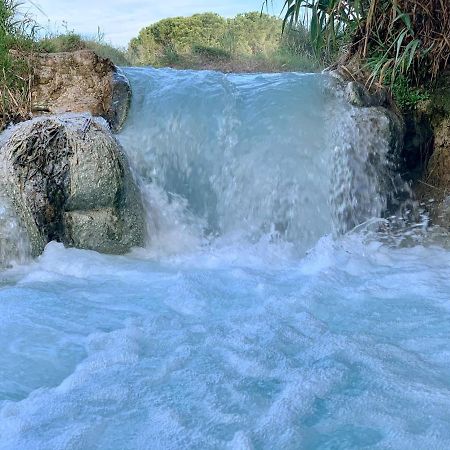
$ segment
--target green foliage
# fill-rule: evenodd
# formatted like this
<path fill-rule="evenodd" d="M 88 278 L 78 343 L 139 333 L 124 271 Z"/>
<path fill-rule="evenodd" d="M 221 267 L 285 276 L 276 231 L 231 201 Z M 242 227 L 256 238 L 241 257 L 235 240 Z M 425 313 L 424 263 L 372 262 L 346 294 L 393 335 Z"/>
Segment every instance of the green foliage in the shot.
<path fill-rule="evenodd" d="M 192 53 L 195 55 L 199 55 L 203 57 L 207 58 L 211 60 L 231 60 L 231 53 L 223 49 L 215 47 L 212 47 L 195 44 L 192 48 Z"/>
<path fill-rule="evenodd" d="M 428 79 L 435 79 L 447 66 L 450 59 L 450 2 L 445 0 L 287 0 L 283 3 L 285 13 L 283 28 L 294 26 L 301 22 L 307 24 L 316 54 L 325 54 L 328 58 L 333 56 L 343 44 L 349 44 L 350 55 L 356 55 L 366 61 L 371 72 L 369 82 L 389 83 L 393 85 L 398 77 L 403 76 L 417 87 Z M 270 0 L 265 0 L 266 6 Z"/>
<path fill-rule="evenodd" d="M 131 42 L 137 51 L 138 47 L 144 45 L 151 50 L 161 54 L 168 48 L 177 53 L 188 53 L 194 45 L 199 45 L 211 47 L 220 45 L 220 39 L 226 29 L 226 20 L 216 14 L 210 13 L 204 14 L 197 14 L 187 18 L 179 17 L 164 19 L 149 27 L 143 29 L 139 34 L 138 38 Z"/>
<path fill-rule="evenodd" d="M 221 38 L 221 42 L 227 51 L 233 54 L 249 55 L 262 54 L 267 54 L 273 52 L 279 48 L 281 43 L 280 24 L 280 20 L 274 17 L 256 12 L 248 12 L 250 13 L 239 14 L 233 19 L 228 19 L 226 31 Z"/>
<path fill-rule="evenodd" d="M 392 85 L 392 93 L 396 103 L 402 111 L 410 111 L 415 109 L 419 102 L 427 100 L 430 98 L 430 92 L 422 87 L 416 87 L 412 86 L 410 82 L 404 76 L 398 76 Z"/>
<path fill-rule="evenodd" d="M 190 17 L 179 17 L 162 20 L 141 30 L 137 38 L 131 40 L 128 50 L 128 57 L 132 63 L 139 65 L 169 66 L 187 68 L 216 68 L 220 70 L 240 70 L 239 64 L 245 69 L 252 70 L 260 67 L 267 70 L 300 70 L 304 67 L 317 69 L 320 65 L 315 59 L 309 35 L 303 27 L 299 26 L 288 33 L 281 34 L 281 19 L 257 12 L 249 12 L 230 19 L 225 19 L 214 13 L 197 14 Z"/>
<path fill-rule="evenodd" d="M 219 48 L 221 39 L 226 29 L 226 20 L 216 14 L 210 13 L 198 14 L 186 18 L 179 17 L 164 19 L 152 25 L 141 30 L 138 37 L 133 39 L 129 45 L 129 57 L 136 64 L 146 64 L 159 65 L 162 63 L 170 61 L 175 62 L 179 60 L 179 55 L 191 53 L 193 48 L 197 47 L 214 48 Z"/>
<path fill-rule="evenodd" d="M 176 52 L 175 48 L 171 46 L 168 46 L 163 48 L 161 57 L 161 61 L 163 65 L 172 66 L 179 64 L 181 60 L 181 58 L 177 51 Z"/>
<path fill-rule="evenodd" d="M 80 35 L 76 34 L 73 32 L 67 32 L 69 33 L 51 36 L 47 36 L 40 40 L 38 44 L 41 51 L 49 53 L 69 52 L 86 49 L 86 47 Z"/>
<path fill-rule="evenodd" d="M 282 35 L 282 39 L 280 48 L 284 49 L 293 54 L 298 55 L 305 55 L 311 57 L 315 55 L 314 47 L 307 29 L 301 25 L 297 25 L 286 30 Z"/>
<path fill-rule="evenodd" d="M 282 27 L 284 31 L 294 29 L 301 24 L 309 31 L 309 38 L 312 45 L 312 49 L 317 58 L 330 62 L 337 58 L 340 50 L 348 41 L 350 36 L 356 29 L 363 16 L 363 5 L 368 0 L 285 0 L 283 10 L 285 14 Z M 268 6 L 269 0 L 265 0 L 264 4 Z"/>
<path fill-rule="evenodd" d="M 33 49 L 33 36 L 35 28 L 34 22 L 26 16 L 20 14 L 19 8 L 21 4 L 14 0 L 0 0 L 0 123 L 0 130 L 10 121 L 17 120 L 29 114 L 30 106 L 31 66 L 28 60 L 28 56 Z"/>

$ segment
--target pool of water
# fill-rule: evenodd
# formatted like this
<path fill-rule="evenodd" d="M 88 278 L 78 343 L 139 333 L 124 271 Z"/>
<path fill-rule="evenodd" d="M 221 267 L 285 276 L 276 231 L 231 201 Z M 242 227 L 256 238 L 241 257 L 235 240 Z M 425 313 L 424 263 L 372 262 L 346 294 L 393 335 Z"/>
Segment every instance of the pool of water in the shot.
<path fill-rule="evenodd" d="M 2 272 L 0 294 L 0 449 L 176 449 L 180 448 L 287 449 L 388 449 L 442 449 L 450 447 L 450 252 L 436 246 L 393 249 L 375 241 L 367 242 L 357 234 L 334 242 L 330 237 L 323 237 L 306 257 L 290 256 L 287 246 L 263 243 L 243 247 L 224 241 L 175 256 L 159 258 L 140 252 L 122 257 L 101 255 L 50 243 L 37 262 Z"/>

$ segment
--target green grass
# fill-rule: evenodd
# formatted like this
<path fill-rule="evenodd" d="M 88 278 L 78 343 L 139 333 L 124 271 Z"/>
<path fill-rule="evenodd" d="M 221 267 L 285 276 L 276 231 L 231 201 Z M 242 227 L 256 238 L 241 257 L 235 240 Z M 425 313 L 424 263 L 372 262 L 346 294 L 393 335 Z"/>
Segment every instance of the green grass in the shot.
<path fill-rule="evenodd" d="M 71 31 L 60 34 L 48 35 L 38 41 L 37 45 L 40 51 L 51 53 L 65 52 L 69 52 L 88 49 L 93 51 L 101 57 L 110 59 L 116 66 L 125 66 L 130 65 L 130 63 L 126 56 L 125 52 L 104 41 L 101 36 L 93 38 L 85 38 Z"/>
<path fill-rule="evenodd" d="M 17 121 L 29 116 L 31 107 L 30 90 L 32 75 L 32 69 L 30 61 L 30 55 L 33 51 L 33 40 L 35 28 L 34 22 L 25 15 L 21 15 L 19 8 L 20 4 L 14 0 L 0 0 L 0 131 L 10 122 Z"/>
<path fill-rule="evenodd" d="M 37 42 L 39 50 L 49 53 L 69 52 L 86 49 L 85 45 L 80 35 L 70 32 L 63 34 L 52 35 L 48 35 Z"/>
<path fill-rule="evenodd" d="M 87 39 L 83 41 L 87 49 L 89 49 L 93 51 L 101 57 L 107 58 L 113 62 L 117 66 L 127 66 L 131 65 L 126 55 L 125 51 L 115 47 L 112 45 L 104 42 L 100 42 L 97 40 Z"/>
<path fill-rule="evenodd" d="M 283 71 L 315 72 L 323 70 L 325 66 L 319 61 L 306 53 L 295 53 L 285 49 L 281 49 L 265 57 L 273 66 L 274 68 L 278 68 Z"/>
<path fill-rule="evenodd" d="M 426 100 L 430 99 L 430 91 L 422 87 L 416 87 L 403 76 L 398 76 L 394 82 L 391 87 L 393 96 L 396 103 L 402 111 L 414 111 L 419 103 Z"/>

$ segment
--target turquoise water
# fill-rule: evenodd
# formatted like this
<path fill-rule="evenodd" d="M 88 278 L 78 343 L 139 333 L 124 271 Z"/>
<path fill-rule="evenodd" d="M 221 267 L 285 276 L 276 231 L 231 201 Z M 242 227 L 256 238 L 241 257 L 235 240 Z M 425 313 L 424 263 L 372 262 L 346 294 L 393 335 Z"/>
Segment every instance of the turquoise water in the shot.
<path fill-rule="evenodd" d="M 285 257 L 286 248 L 239 248 L 225 245 L 153 261 L 136 256 L 112 257 L 50 244 L 38 262 L 3 275 L 0 293 L 0 343 L 0 449 L 65 449 L 276 448 L 345 449 L 349 448 L 442 449 L 450 447 L 450 392 L 449 343 L 450 303 L 450 255 L 441 248 L 390 249 L 375 242 L 365 245 L 356 235 L 334 243 L 326 237 L 303 259 Z"/>
<path fill-rule="evenodd" d="M 354 232 L 334 238 L 332 187 L 329 183 L 336 153 L 340 155 L 348 142 L 360 142 L 354 135 L 328 133 L 312 119 L 350 120 L 354 112 L 327 93 L 326 79 L 319 76 L 234 76 L 134 69 L 128 73 L 136 95 L 130 120 L 120 138 L 135 168 L 149 212 L 149 248 L 136 250 L 125 256 L 103 255 L 50 243 L 41 258 L 0 271 L 0 450 L 120 449 L 450 449 L 450 251 L 430 240 L 403 247 L 369 232 Z M 276 108 L 286 139 L 263 127 L 263 138 L 256 142 L 250 124 L 263 119 Z M 272 91 L 291 92 L 293 84 L 299 89 L 291 95 L 292 107 L 305 117 L 298 130 L 282 119 L 293 111 L 270 95 Z M 204 94 L 197 110 L 188 98 L 197 88 Z M 157 85 L 165 85 L 172 96 L 158 101 Z M 222 84 L 233 90 L 234 109 L 225 109 L 230 95 L 223 92 Z M 362 185 L 377 192 L 379 180 L 365 179 Z M 225 121 L 237 137 L 230 140 L 222 132 Z M 316 151 L 309 161 L 304 159 L 310 148 Z M 216 106 L 225 115 L 207 113 Z M 270 158 L 271 152 L 279 156 L 277 165 Z M 259 88 L 267 94 L 258 99 Z"/>

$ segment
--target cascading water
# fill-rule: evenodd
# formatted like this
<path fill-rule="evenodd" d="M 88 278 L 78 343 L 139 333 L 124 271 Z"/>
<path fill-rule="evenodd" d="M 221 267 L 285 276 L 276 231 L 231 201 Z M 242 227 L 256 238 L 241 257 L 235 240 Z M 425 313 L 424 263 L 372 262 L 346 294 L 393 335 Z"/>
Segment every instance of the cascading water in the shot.
<path fill-rule="evenodd" d="M 389 121 L 379 113 L 363 113 L 346 102 L 336 80 L 326 75 L 292 73 L 288 74 L 226 75 L 220 73 L 145 69 L 128 69 L 127 74 L 136 93 L 128 123 L 120 138 L 143 182 L 156 184 L 171 196 L 184 199 L 188 210 L 203 223 L 206 232 L 213 235 L 238 232 L 253 240 L 267 233 L 294 242 L 303 250 L 308 250 L 320 237 L 334 231 L 346 231 L 371 217 L 379 217 L 386 205 L 387 186 L 380 186 L 386 176 L 389 147 Z"/>
<path fill-rule="evenodd" d="M 8 197 L 1 194 L 0 192 L 0 269 L 5 265 L 12 263 L 10 262 L 22 263 L 28 260 L 31 253 L 31 247 L 26 232 L 22 226 L 14 208 Z"/>
<path fill-rule="evenodd" d="M 0 450 L 255 449 L 442 449 L 450 447 L 450 371 L 448 362 L 450 339 L 450 254 L 438 245 L 388 246 L 375 235 L 368 239 L 354 226 L 380 217 L 395 198 L 388 195 L 398 188 L 389 156 L 389 120 L 376 109 L 361 109 L 348 105 L 338 81 L 324 75 L 279 74 L 267 75 L 223 75 L 219 73 L 144 69 L 127 69 L 134 93 L 128 124 L 119 136 L 141 185 L 149 215 L 149 247 L 124 256 L 103 255 L 50 243 L 41 258 L 0 272 Z M 0 230 L 11 229 L 11 210 L 1 206 Z"/>
<path fill-rule="evenodd" d="M 0 151 L 0 270 L 15 263 L 23 263 L 30 260 L 32 251 L 30 241 L 22 221 L 18 213 L 12 200 L 11 189 L 8 182 L 11 178 L 2 152 Z M 0 149 L 1 149 L 9 133 L 7 130 L 6 132 L 0 135 Z"/>

